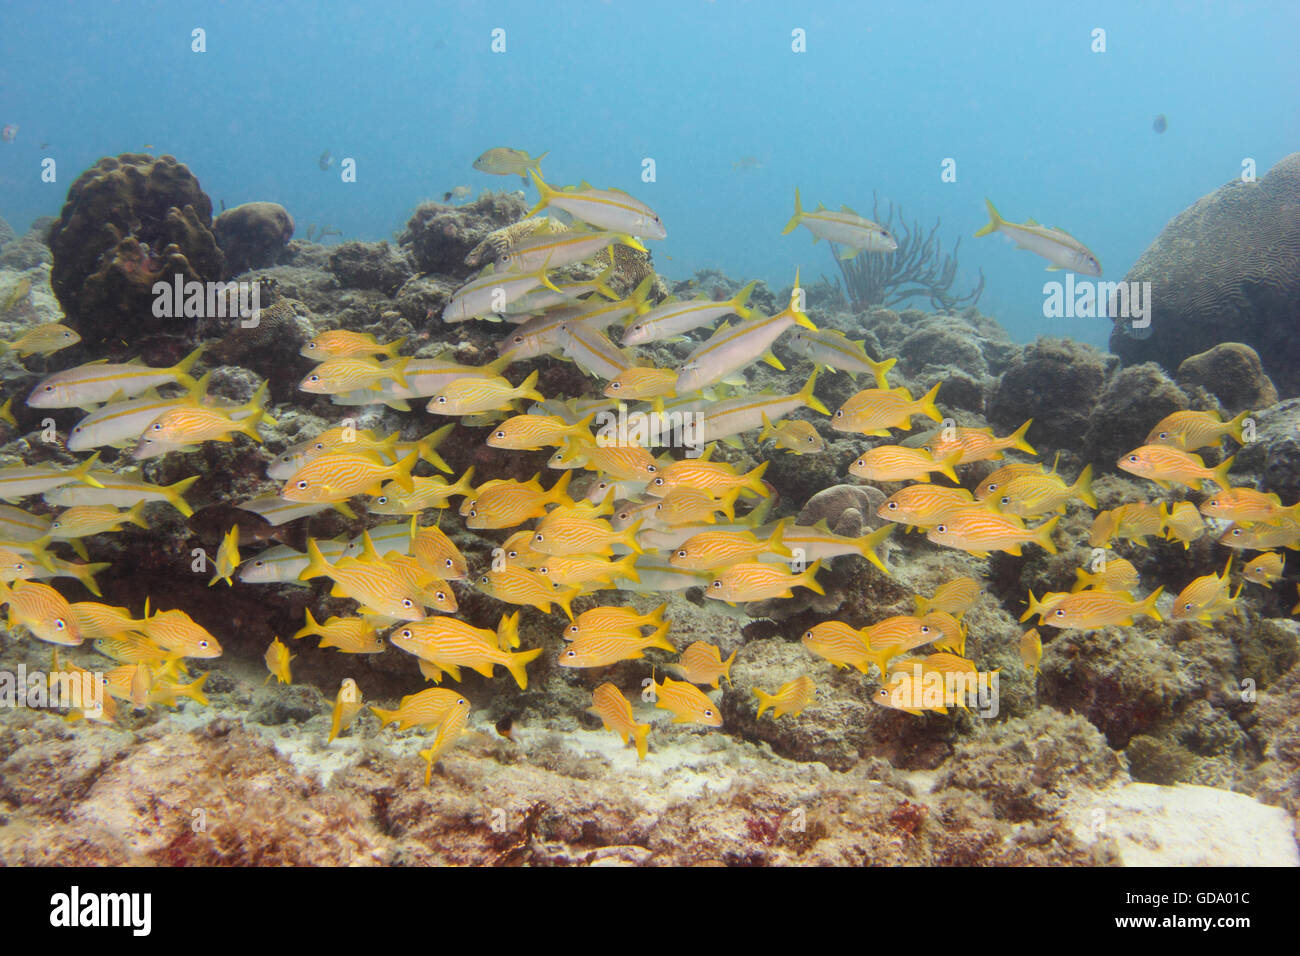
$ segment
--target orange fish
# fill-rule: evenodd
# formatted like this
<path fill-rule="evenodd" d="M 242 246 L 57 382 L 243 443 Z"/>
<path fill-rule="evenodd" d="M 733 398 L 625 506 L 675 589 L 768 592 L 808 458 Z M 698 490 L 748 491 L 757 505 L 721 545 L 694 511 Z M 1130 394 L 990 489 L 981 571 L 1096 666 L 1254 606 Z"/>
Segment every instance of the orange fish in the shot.
<path fill-rule="evenodd" d="M 959 577 L 950 580 L 939 586 L 929 599 L 918 595 L 914 598 L 917 616 L 922 616 L 931 612 L 943 612 L 958 616 L 962 615 L 973 606 L 979 595 L 981 588 L 979 582 L 969 577 Z"/>
<path fill-rule="evenodd" d="M 889 497 L 879 506 L 876 513 L 879 517 L 911 527 L 928 528 L 944 522 L 945 518 L 956 511 L 972 506 L 974 502 L 970 492 L 963 488 L 952 488 L 931 484 L 920 483 L 907 486 Z"/>
<path fill-rule="evenodd" d="M 1136 616 L 1146 614 L 1158 622 L 1163 620 L 1155 605 L 1163 590 L 1161 586 L 1144 600 L 1136 601 L 1126 593 L 1105 591 L 1087 590 L 1068 595 L 1050 610 L 1040 614 L 1039 623 L 1065 629 L 1081 629 L 1090 630 L 1113 625 L 1130 626 Z"/>
<path fill-rule="evenodd" d="M 764 712 L 770 708 L 774 708 L 774 718 L 779 718 L 788 713 L 796 716 L 811 703 L 815 700 L 815 685 L 810 676 L 803 675 L 783 685 L 774 693 L 768 693 L 756 687 L 751 690 L 760 699 L 756 718 L 761 718 Z"/>
<path fill-rule="evenodd" d="M 25 627 L 36 637 L 47 642 L 69 646 L 77 646 L 83 642 L 72 607 L 55 589 L 38 581 L 14 581 L 12 587 L 0 581 L 0 603 L 7 604 L 9 611 L 9 628 L 19 624 Z"/>
<path fill-rule="evenodd" d="M 606 682 L 596 687 L 593 693 L 593 704 L 587 711 L 600 717 L 606 730 L 610 730 L 619 735 L 625 746 L 630 738 L 634 740 L 639 759 L 644 761 L 647 751 L 647 737 L 651 728 L 651 724 L 636 724 L 631 704 L 614 684 Z"/>
<path fill-rule="evenodd" d="M 1001 551 L 1019 556 L 1023 544 L 1035 543 L 1051 554 L 1058 553 L 1051 535 L 1060 520 L 1059 514 L 1034 528 L 1025 528 L 1018 518 L 982 509 L 969 509 L 951 514 L 944 522 L 929 529 L 926 537 L 935 543 L 964 550 L 978 557 L 987 557 L 991 551 Z"/>
<path fill-rule="evenodd" d="M 676 681 L 666 677 L 662 683 L 655 682 L 652 676 L 652 686 L 656 699 L 656 707 L 671 711 L 676 715 L 672 723 L 698 723 L 713 727 L 722 726 L 722 718 L 713 702 L 693 684 L 682 681 Z"/>
<path fill-rule="evenodd" d="M 1273 493 L 1267 493 L 1244 487 L 1230 487 L 1214 493 L 1201 504 L 1200 510 L 1205 516 L 1237 522 L 1257 522 L 1276 524 L 1288 519 L 1292 521 L 1300 520 L 1300 503 L 1287 507 L 1283 506 L 1279 497 Z"/>
<path fill-rule="evenodd" d="M 718 646 L 701 641 L 695 641 L 685 649 L 676 665 L 668 665 L 680 676 L 693 684 L 707 684 L 717 690 L 720 685 L 720 679 L 725 676 L 730 685 L 731 681 L 729 671 L 738 651 L 733 651 L 730 657 L 723 661 Z"/>
<path fill-rule="evenodd" d="M 1214 468 L 1207 468 L 1199 456 L 1173 447 L 1161 445 L 1144 445 L 1121 457 L 1117 463 L 1117 467 L 1132 474 L 1152 480 L 1162 488 L 1169 489 L 1175 482 L 1198 491 L 1202 480 L 1210 480 L 1224 489 L 1231 487 L 1227 474 L 1235 459 L 1230 457 Z"/>
<path fill-rule="evenodd" d="M 960 460 L 960 450 L 953 450 L 941 460 L 937 460 L 926 449 L 915 449 L 897 445 L 883 445 L 870 449 L 854 461 L 849 468 L 849 473 L 855 477 L 875 481 L 907 481 L 923 479 L 928 482 L 932 472 L 939 472 L 955 483 L 959 480 L 953 468 Z"/>
<path fill-rule="evenodd" d="M 1025 435 L 1032 422 L 1032 418 L 1025 422 L 1011 435 L 1001 438 L 994 436 L 991 429 L 959 427 L 941 429 L 923 447 L 937 459 L 945 459 L 954 454 L 958 456 L 956 464 L 965 464 L 979 461 L 1003 459 L 1005 449 L 1015 448 L 1030 455 L 1038 454 L 1026 441 Z"/>
<path fill-rule="evenodd" d="M 831 425 L 837 431 L 888 437 L 891 429 L 910 429 L 912 416 L 923 415 L 940 422 L 943 417 L 934 404 L 939 388 L 938 382 L 922 399 L 914 400 L 907 388 L 863 390 L 850 397 L 834 414 Z"/>
<path fill-rule="evenodd" d="M 1228 435 L 1239 444 L 1244 444 L 1243 426 L 1252 413 L 1244 411 L 1227 423 L 1223 422 L 1218 413 L 1213 411 L 1179 411 L 1166 416 L 1151 430 L 1144 443 L 1148 445 L 1169 445 L 1187 451 L 1195 451 L 1203 447 L 1218 445 L 1223 436 Z"/>

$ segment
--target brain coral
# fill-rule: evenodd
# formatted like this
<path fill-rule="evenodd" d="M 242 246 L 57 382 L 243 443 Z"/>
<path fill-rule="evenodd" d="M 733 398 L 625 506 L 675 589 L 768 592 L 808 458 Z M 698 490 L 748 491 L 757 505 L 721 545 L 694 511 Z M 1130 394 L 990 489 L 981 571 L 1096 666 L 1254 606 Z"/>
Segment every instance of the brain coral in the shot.
<path fill-rule="evenodd" d="M 150 334 L 189 334 L 192 330 L 184 320 L 154 317 L 152 283 L 178 275 L 185 281 L 221 279 L 223 258 L 212 231 L 212 203 L 188 168 L 169 155 L 158 158 L 145 154 L 125 154 L 103 158 L 77 178 L 70 188 L 58 221 L 50 228 L 49 242 L 53 257 L 51 284 L 69 323 L 91 347 L 127 342 L 133 347 Z"/>
<path fill-rule="evenodd" d="M 295 227 L 293 218 L 283 206 L 270 202 L 251 202 L 234 207 L 221 213 L 213 224 L 213 232 L 225 258 L 226 276 L 232 277 L 250 269 L 264 268 L 276 264 L 282 252 L 293 235 Z"/>
<path fill-rule="evenodd" d="M 1184 359 L 1225 341 L 1245 342 L 1262 357 L 1265 370 L 1285 398 L 1300 393 L 1300 276 L 1300 152 L 1280 160 L 1266 176 L 1253 184 L 1233 180 L 1174 217 L 1125 277 L 1125 281 L 1150 281 L 1153 307 L 1148 338 L 1130 336 L 1121 320 L 1111 332 L 1110 349 L 1129 365 L 1154 360 L 1173 373 Z"/>

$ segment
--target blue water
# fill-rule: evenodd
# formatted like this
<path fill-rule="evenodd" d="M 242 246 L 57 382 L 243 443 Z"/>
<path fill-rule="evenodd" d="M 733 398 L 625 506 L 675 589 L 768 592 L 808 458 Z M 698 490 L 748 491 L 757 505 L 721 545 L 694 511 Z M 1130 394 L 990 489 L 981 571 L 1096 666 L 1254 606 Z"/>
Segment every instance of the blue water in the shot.
<path fill-rule="evenodd" d="M 869 216 L 873 188 L 927 226 L 939 216 L 949 242 L 962 236 L 960 292 L 983 267 L 988 286 L 980 305 L 1020 340 L 1055 333 L 1104 344 L 1109 321 L 1042 318 L 1044 261 L 995 237 L 973 240 L 988 195 L 1006 217 L 1064 227 L 1098 254 L 1109 279 L 1119 279 L 1173 214 L 1240 173 L 1243 157 L 1254 158 L 1260 175 L 1300 143 L 1300 5 L 1293 3 L 1092 3 L 1068 10 L 1035 2 L 965 3 L 815 3 L 699 2 L 224 3 L 142 2 L 7 3 L 0 10 L 0 124 L 18 124 L 16 141 L 0 144 L 0 213 L 20 230 L 37 215 L 57 214 L 69 183 L 100 156 L 151 147 L 187 162 L 216 203 L 276 200 L 292 211 L 299 228 L 329 223 L 351 238 L 390 238 L 417 203 L 459 186 L 516 189 L 520 181 L 478 173 L 469 164 L 486 148 L 502 144 L 550 154 L 543 166 L 548 181 L 622 187 L 655 207 L 670 233 L 655 249 L 659 270 L 677 278 L 709 266 L 781 286 L 802 266 L 805 277 L 836 273 L 829 251 L 803 231 L 782 237 L 798 185 L 807 204 L 848 205 Z M 356 160 L 358 181 L 348 185 L 316 164 L 323 150 Z M 58 182 L 40 182 L 40 161 L 56 159 Z M 1108 52 L 1091 53 L 1091 30 L 1105 28 Z M 207 53 L 191 52 L 191 29 L 206 29 Z M 957 182 L 940 182 L 940 162 L 956 159 Z M 806 30 L 806 53 L 790 51 L 794 28 Z M 505 53 L 491 52 L 493 29 L 505 29 Z M 656 163 L 656 182 L 641 181 L 646 157 Z M 761 160 L 761 170 L 732 168 L 744 156 Z M 1151 128 L 1159 112 L 1169 117 L 1166 133 Z"/>

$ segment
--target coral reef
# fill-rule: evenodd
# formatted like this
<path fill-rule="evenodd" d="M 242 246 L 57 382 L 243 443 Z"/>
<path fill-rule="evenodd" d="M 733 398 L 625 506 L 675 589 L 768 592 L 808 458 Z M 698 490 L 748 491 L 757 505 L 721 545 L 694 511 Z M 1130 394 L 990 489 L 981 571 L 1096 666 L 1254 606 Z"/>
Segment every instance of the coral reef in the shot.
<path fill-rule="evenodd" d="M 467 257 L 493 232 L 522 220 L 528 209 L 526 202 L 514 193 L 487 192 L 471 203 L 457 207 L 435 202 L 422 203 L 414 211 L 398 240 L 420 272 L 449 276 L 462 280 L 469 277 L 478 267 L 466 264 Z"/>
<path fill-rule="evenodd" d="M 1264 373 L 1259 355 L 1250 346 L 1235 342 L 1226 342 L 1184 360 L 1177 369 L 1177 380 L 1182 385 L 1198 385 L 1216 397 L 1229 414 L 1266 408 L 1278 402 L 1278 394 L 1272 382 Z"/>
<path fill-rule="evenodd" d="M 72 183 L 59 219 L 49 230 L 49 244 L 53 258 L 51 284 L 70 325 L 97 354 L 138 348 L 150 336 L 172 337 L 193 334 L 185 320 L 154 316 L 152 284 L 179 276 L 184 281 L 220 280 L 224 262 L 212 230 L 212 203 L 188 168 L 170 156 L 156 158 L 147 154 L 125 154 L 101 159 Z"/>
<path fill-rule="evenodd" d="M 1128 365 L 1156 361 L 1172 374 L 1187 357 L 1206 351 L 1222 341 L 1248 344 L 1261 356 L 1265 370 L 1284 398 L 1300 394 L 1300 345 L 1293 331 L 1300 325 L 1300 199 L 1300 152 L 1280 160 L 1265 176 L 1255 182 L 1231 181 L 1198 201 L 1171 220 L 1125 276 L 1125 282 L 1150 282 L 1152 311 L 1148 329 L 1132 329 L 1126 320 L 1118 318 L 1110 337 L 1110 349 Z"/>
<path fill-rule="evenodd" d="M 1098 398 L 1083 436 L 1083 454 L 1086 460 L 1109 469 L 1122 454 L 1142 444 L 1152 425 L 1169 414 L 1189 408 L 1188 397 L 1154 362 L 1122 368 L 1113 375 Z"/>
<path fill-rule="evenodd" d="M 349 241 L 341 244 L 332 250 L 329 257 L 330 270 L 344 288 L 377 290 L 391 297 L 411 278 L 412 272 L 411 266 L 404 256 L 392 250 L 387 242 L 368 243 Z"/>
<path fill-rule="evenodd" d="M 284 258 L 284 252 L 295 230 L 294 219 L 282 205 L 270 202 L 249 202 L 223 211 L 212 224 L 212 231 L 225 258 L 225 273 L 227 278 L 238 275 L 250 269 L 258 269 L 277 264 Z"/>
<path fill-rule="evenodd" d="M 1010 362 L 989 399 L 987 418 L 998 429 L 1014 429 L 1031 417 L 1034 421 L 1034 441 L 1047 447 L 1056 448 L 1072 447 L 1086 430 L 1094 408 L 1101 397 L 1110 370 L 1116 363 L 1094 348 L 1066 339 L 1040 338 Z"/>

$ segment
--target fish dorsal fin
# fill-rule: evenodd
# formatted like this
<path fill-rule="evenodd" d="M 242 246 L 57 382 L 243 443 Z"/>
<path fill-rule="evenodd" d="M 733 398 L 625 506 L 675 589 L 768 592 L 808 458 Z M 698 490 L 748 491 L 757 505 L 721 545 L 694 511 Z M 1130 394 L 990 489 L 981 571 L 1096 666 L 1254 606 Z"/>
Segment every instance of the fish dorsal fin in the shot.
<path fill-rule="evenodd" d="M 360 556 L 360 560 L 367 562 L 379 562 L 383 560 L 378 553 L 373 541 L 368 530 L 363 532 L 362 538 L 363 542 L 363 547 Z"/>
<path fill-rule="evenodd" d="M 705 447 L 704 453 L 699 456 L 698 461 L 707 461 L 711 460 L 713 454 L 716 449 L 716 443 L 711 443 Z"/>
<path fill-rule="evenodd" d="M 135 365 L 146 365 L 143 361 L 140 356 L 134 356 L 128 359 L 122 364 Z"/>
<path fill-rule="evenodd" d="M 819 519 L 812 526 L 813 529 L 829 535 L 834 535 L 834 532 L 830 528 L 827 519 L 824 517 Z"/>
<path fill-rule="evenodd" d="M 1041 224 L 1036 221 L 1033 217 L 1028 217 L 1025 222 L 1025 225 L 1032 226 L 1040 226 Z"/>
<path fill-rule="evenodd" d="M 855 211 L 843 203 L 840 208 L 841 212 L 849 214 L 861 218 Z"/>
<path fill-rule="evenodd" d="M 813 211 L 817 212 L 826 211 L 827 207 L 823 203 L 819 202 L 815 210 Z"/>

